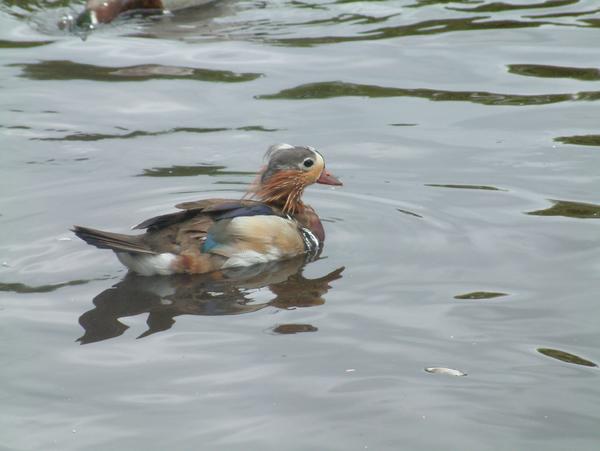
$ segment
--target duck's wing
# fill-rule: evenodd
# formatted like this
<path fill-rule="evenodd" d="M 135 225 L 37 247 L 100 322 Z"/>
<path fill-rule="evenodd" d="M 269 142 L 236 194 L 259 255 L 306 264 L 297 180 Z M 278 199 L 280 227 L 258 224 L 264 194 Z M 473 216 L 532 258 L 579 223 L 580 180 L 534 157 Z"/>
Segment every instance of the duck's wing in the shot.
<path fill-rule="evenodd" d="M 76 226 L 74 230 L 77 235 L 94 246 L 115 251 L 123 263 L 131 269 L 143 275 L 168 274 L 175 272 L 202 273 L 230 267 L 245 266 L 288 258 L 304 253 L 304 242 L 296 221 L 284 215 L 277 209 L 258 202 L 230 202 L 224 203 L 206 202 L 200 207 L 151 218 L 138 225 L 136 229 L 146 229 L 146 233 L 139 235 L 124 235 Z"/>
<path fill-rule="evenodd" d="M 266 231 L 264 224 L 272 224 L 272 218 L 281 218 L 279 210 L 258 202 L 234 201 L 228 200 L 222 202 L 212 200 L 195 203 L 196 207 L 179 212 L 163 215 L 148 219 L 135 228 L 148 230 L 143 237 L 143 242 L 150 248 L 159 252 L 188 253 L 217 253 L 212 244 L 217 239 L 220 248 L 231 245 L 240 241 L 260 243 L 262 236 L 278 232 L 268 226 Z M 219 251 L 219 255 L 227 256 L 229 252 Z"/>
<path fill-rule="evenodd" d="M 190 211 L 182 211 L 184 212 L 179 212 L 161 215 L 154 217 L 148 219 L 132 227 L 132 230 L 142 230 L 146 229 L 149 231 L 155 230 L 159 230 L 169 226 L 175 224 L 185 221 L 196 215 Z"/>
<path fill-rule="evenodd" d="M 141 230 L 146 229 L 149 231 L 156 231 L 173 225 L 182 223 L 200 215 L 209 213 L 214 210 L 217 211 L 239 207 L 239 201 L 226 199 L 207 199 L 198 201 L 188 202 L 177 204 L 175 207 L 185 211 L 176 212 L 157 216 L 148 219 L 133 227 L 132 230 Z"/>
<path fill-rule="evenodd" d="M 204 199 L 204 200 L 185 202 L 177 204 L 175 207 L 182 210 L 200 210 L 206 212 L 216 212 L 223 211 L 245 207 L 249 207 L 261 205 L 266 205 L 260 201 L 245 199 L 238 200 L 232 199 Z M 276 210 L 272 207 L 273 210 Z"/>
<path fill-rule="evenodd" d="M 248 200 L 214 199 L 205 199 L 207 200 L 194 201 L 177 204 L 175 207 L 184 211 L 166 214 L 150 218 L 133 227 L 132 230 L 141 230 L 156 231 L 172 225 L 182 223 L 201 215 L 207 215 L 212 217 L 216 221 L 221 219 L 232 218 L 238 216 L 273 215 L 282 215 L 281 211 L 258 201 Z"/>
<path fill-rule="evenodd" d="M 202 211 L 213 208 L 217 208 L 220 206 L 226 206 L 230 204 L 235 205 L 239 205 L 241 200 L 216 198 L 217 199 L 204 199 L 202 200 L 185 202 L 177 204 L 175 207 L 181 210 L 202 210 Z"/>

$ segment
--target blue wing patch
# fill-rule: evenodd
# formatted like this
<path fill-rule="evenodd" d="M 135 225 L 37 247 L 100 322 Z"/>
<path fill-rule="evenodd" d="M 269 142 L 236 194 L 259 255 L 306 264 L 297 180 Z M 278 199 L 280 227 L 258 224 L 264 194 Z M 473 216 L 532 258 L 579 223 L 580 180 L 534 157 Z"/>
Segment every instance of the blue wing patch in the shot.
<path fill-rule="evenodd" d="M 277 211 L 267 205 L 258 203 L 254 205 L 244 206 L 238 206 L 234 208 L 228 209 L 221 212 L 213 213 L 214 224 L 209 231 L 200 249 L 202 253 L 206 253 L 210 252 L 223 244 L 223 240 L 227 241 L 226 225 L 224 230 L 223 227 L 223 223 L 219 224 L 219 221 L 229 219 L 233 219 L 238 217 L 261 216 L 265 216 L 282 215 Z"/>
<path fill-rule="evenodd" d="M 213 249 L 219 245 L 219 243 L 211 236 L 213 235 L 207 234 L 206 238 L 201 247 L 201 252 L 204 253 L 210 252 Z"/>

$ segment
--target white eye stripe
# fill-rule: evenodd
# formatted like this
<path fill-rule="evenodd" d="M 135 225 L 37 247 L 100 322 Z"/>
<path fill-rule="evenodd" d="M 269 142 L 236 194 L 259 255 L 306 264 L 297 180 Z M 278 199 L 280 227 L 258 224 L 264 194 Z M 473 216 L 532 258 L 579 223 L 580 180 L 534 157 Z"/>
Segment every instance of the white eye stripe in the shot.
<path fill-rule="evenodd" d="M 319 152 L 315 151 L 316 156 L 317 158 L 315 164 L 316 162 L 319 166 L 324 167 L 325 163 L 323 158 Z"/>
<path fill-rule="evenodd" d="M 323 158 L 320 152 L 313 147 L 308 147 L 308 149 L 315 153 L 318 156 L 316 157 L 320 157 Z"/>

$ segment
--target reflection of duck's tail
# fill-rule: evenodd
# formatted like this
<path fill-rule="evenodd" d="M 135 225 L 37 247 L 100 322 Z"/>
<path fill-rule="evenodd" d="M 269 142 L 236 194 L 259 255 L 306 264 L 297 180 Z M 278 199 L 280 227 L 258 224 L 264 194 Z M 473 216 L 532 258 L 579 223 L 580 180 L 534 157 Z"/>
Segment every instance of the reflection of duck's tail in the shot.
<path fill-rule="evenodd" d="M 151 254 L 157 254 L 151 250 L 141 240 L 139 236 L 135 236 L 108 232 L 81 226 L 75 225 L 72 230 L 77 236 L 89 244 L 102 249 L 109 249 L 117 252 L 121 252 Z"/>

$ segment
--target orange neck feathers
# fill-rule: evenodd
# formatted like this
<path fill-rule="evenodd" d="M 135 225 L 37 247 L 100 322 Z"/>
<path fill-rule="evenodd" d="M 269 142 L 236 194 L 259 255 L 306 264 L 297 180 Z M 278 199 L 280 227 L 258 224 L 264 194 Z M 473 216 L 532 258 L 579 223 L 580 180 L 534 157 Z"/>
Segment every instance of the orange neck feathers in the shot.
<path fill-rule="evenodd" d="M 274 205 L 282 209 L 285 214 L 298 214 L 304 211 L 304 205 L 301 200 L 302 195 L 306 184 L 305 177 L 302 171 L 290 170 L 286 170 L 273 174 L 265 183 L 259 183 L 255 190 L 255 195 L 263 202 Z"/>

